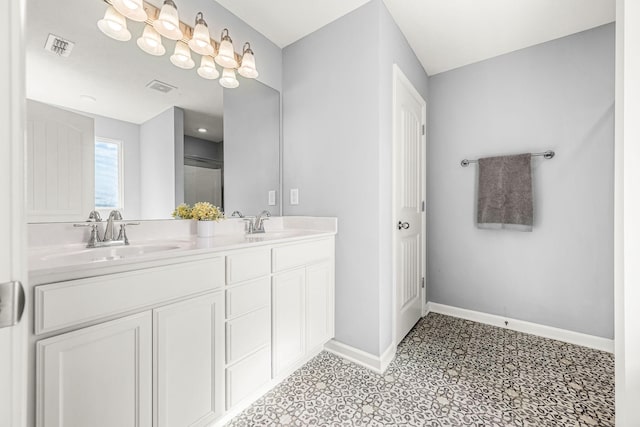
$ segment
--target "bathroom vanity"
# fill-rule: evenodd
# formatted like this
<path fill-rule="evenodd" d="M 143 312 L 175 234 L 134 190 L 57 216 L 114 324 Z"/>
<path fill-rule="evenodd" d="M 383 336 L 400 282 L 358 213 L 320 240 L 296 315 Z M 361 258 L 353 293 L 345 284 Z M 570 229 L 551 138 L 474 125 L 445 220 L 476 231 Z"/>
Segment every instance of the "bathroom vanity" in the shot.
<path fill-rule="evenodd" d="M 192 235 L 193 221 L 144 221 L 130 237 L 132 245 L 108 252 L 67 244 L 57 248 L 46 243 L 30 250 L 32 295 L 34 299 L 31 358 L 34 369 L 32 383 L 35 395 L 34 422 L 37 427 L 100 426 L 154 426 L 161 427 L 206 426 L 225 422 L 316 354 L 334 334 L 334 237 L 337 231 L 335 218 L 272 218 L 264 235 L 244 235 L 242 221 L 227 220 L 219 234 L 209 239 L 199 239 Z M 68 224 L 34 224 L 36 234 L 48 225 L 63 235 Z M 174 234 L 167 240 L 150 239 L 163 225 Z"/>

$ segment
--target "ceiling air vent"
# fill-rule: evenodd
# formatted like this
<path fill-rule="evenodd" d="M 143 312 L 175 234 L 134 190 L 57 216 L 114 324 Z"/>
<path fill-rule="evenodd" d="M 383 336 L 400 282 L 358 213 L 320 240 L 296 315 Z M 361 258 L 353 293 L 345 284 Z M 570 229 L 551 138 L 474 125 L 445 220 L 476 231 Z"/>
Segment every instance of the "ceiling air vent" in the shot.
<path fill-rule="evenodd" d="M 154 80 L 150 82 L 145 86 L 151 89 L 156 90 L 163 93 L 167 93 L 177 88 L 173 86 L 158 80 Z"/>
<path fill-rule="evenodd" d="M 63 57 L 69 57 L 70 54 L 75 44 L 74 42 L 67 40 L 53 34 L 49 34 L 45 46 L 45 50 L 56 54 Z"/>

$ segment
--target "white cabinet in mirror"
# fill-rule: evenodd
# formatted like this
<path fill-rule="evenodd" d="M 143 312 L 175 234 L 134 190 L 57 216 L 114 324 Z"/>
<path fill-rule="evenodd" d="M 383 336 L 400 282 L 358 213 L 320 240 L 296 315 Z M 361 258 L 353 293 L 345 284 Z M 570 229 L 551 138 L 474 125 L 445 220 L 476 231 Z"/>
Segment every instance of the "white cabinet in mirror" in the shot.
<path fill-rule="evenodd" d="M 83 221 L 90 211 L 100 207 L 102 194 L 117 195 L 119 207 L 126 219 L 168 219 L 177 205 L 188 200 L 208 201 L 230 212 L 237 210 L 256 212 L 266 208 L 276 215 L 280 213 L 280 206 L 269 206 L 269 191 L 280 191 L 280 93 L 253 79 L 243 79 L 240 87 L 232 90 L 224 89 L 216 82 L 175 67 L 168 59 L 145 54 L 135 43 L 124 43 L 108 38 L 94 24 L 104 16 L 105 2 L 97 0 L 29 0 L 26 4 L 26 92 L 28 101 L 28 222 Z M 96 169 L 95 140 L 119 141 L 120 147 L 120 164 L 108 171 Z M 69 48 L 63 56 L 43 48 L 51 36 L 69 43 Z M 134 38 L 142 34 L 146 23 L 129 21 L 127 26 Z M 202 7 L 206 16 L 214 16 L 221 6 L 216 4 Z M 181 9 L 190 10 L 195 0 L 181 0 Z M 167 57 L 173 50 L 173 46 L 167 46 Z"/>

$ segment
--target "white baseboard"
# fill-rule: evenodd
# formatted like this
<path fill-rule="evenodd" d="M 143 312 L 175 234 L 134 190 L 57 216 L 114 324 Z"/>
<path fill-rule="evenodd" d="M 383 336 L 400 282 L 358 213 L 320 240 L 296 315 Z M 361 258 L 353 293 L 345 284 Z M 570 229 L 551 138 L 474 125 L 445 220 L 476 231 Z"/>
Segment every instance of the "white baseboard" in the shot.
<path fill-rule="evenodd" d="M 395 355 L 397 347 L 393 343 L 386 349 L 380 357 L 342 343 L 335 340 L 332 340 L 325 344 L 325 350 L 352 362 L 360 365 L 380 374 L 384 373 L 384 372 L 393 359 Z"/>
<path fill-rule="evenodd" d="M 475 311 L 432 302 L 428 302 L 426 312 L 430 312 L 442 314 L 460 318 L 503 328 L 569 343 L 612 353 L 614 352 L 614 341 L 609 339 L 543 325 L 529 322 Z"/>

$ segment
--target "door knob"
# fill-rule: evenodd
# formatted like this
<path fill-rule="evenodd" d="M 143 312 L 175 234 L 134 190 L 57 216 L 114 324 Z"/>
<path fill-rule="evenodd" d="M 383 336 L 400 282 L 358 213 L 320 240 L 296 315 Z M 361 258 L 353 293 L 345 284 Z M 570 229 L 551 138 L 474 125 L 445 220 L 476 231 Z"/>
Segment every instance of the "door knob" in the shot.
<path fill-rule="evenodd" d="M 410 225 L 408 222 L 406 222 L 398 221 L 398 226 L 397 224 L 398 230 L 406 229 L 409 229 Z"/>
<path fill-rule="evenodd" d="M 0 328 L 15 326 L 21 319 L 25 305 L 25 293 L 21 283 L 17 281 L 6 283 L 0 284 Z"/>

